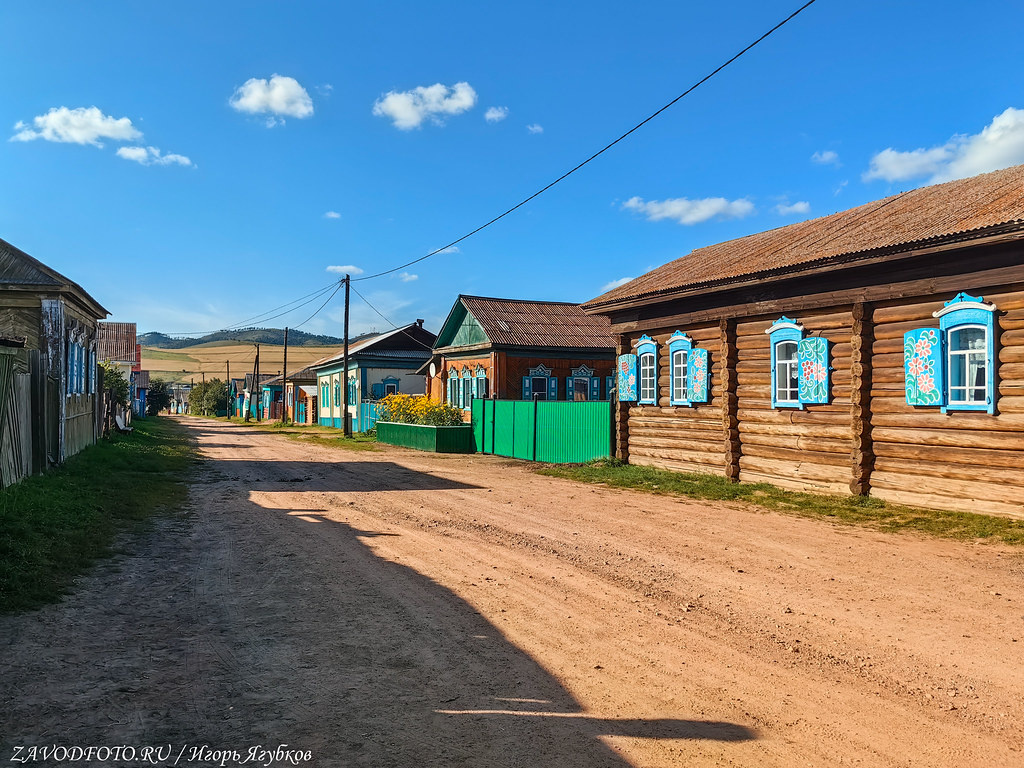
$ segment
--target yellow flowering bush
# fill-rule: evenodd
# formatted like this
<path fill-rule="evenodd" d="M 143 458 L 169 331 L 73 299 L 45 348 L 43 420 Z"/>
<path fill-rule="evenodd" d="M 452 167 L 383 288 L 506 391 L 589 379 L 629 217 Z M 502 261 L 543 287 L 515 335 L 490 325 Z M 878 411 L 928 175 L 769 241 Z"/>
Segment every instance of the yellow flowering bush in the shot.
<path fill-rule="evenodd" d="M 438 426 L 457 426 L 463 423 L 462 410 L 445 403 L 439 403 L 421 395 L 389 394 L 377 403 L 377 421 Z"/>

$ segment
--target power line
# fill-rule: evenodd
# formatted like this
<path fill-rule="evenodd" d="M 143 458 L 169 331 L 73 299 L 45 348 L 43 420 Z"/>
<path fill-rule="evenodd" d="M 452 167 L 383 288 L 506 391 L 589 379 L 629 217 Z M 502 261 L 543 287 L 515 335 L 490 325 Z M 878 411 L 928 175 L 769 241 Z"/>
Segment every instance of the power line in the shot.
<path fill-rule="evenodd" d="M 309 317 L 301 323 L 292 327 L 293 330 L 297 330 L 317 316 L 331 300 L 345 283 L 345 280 L 341 280 L 336 285 L 334 290 L 324 303 Z"/>
<path fill-rule="evenodd" d="M 395 329 L 399 329 L 399 327 L 382 313 L 363 296 L 356 288 L 352 287 L 352 291 L 371 309 Z M 433 347 L 428 345 L 416 338 L 404 328 L 401 328 L 402 332 L 411 339 L 425 348 L 432 351 Z"/>
<path fill-rule="evenodd" d="M 354 279 L 353 282 L 372 279 L 396 272 L 423 261 L 453 247 L 499 221 L 539 196 L 597 158 L 681 100 L 745 54 L 816 2 L 816 0 L 809 0 L 806 3 L 712 71 L 662 107 L 568 171 L 515 205 L 468 233 L 425 255 L 388 270 Z"/>

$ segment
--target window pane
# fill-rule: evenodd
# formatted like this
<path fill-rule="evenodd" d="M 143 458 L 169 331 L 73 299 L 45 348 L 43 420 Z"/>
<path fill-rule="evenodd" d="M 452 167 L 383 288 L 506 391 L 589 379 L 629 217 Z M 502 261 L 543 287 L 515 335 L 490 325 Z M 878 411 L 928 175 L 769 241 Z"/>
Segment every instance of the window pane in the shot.
<path fill-rule="evenodd" d="M 548 377 L 535 377 L 531 379 L 533 395 L 534 400 L 547 400 L 548 384 Z"/>

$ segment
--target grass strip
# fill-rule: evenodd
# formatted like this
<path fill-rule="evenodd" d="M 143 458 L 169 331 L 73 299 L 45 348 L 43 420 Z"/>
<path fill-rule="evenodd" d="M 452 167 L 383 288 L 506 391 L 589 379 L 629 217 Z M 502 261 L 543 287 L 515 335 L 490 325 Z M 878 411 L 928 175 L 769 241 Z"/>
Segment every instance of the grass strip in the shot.
<path fill-rule="evenodd" d="M 770 510 L 803 517 L 825 519 L 843 524 L 860 525 L 887 531 L 912 531 L 939 537 L 962 540 L 991 540 L 1013 545 L 1024 545 L 1024 521 L 973 513 L 922 509 L 890 504 L 874 497 L 829 495 L 789 491 L 764 483 L 733 483 L 721 476 L 696 473 L 683 473 L 627 464 L 614 460 L 599 460 L 584 465 L 550 466 L 537 469 L 538 474 L 659 494 L 697 499 L 748 502 Z"/>
<path fill-rule="evenodd" d="M 44 475 L 31 477 L 14 486 L 0 491 L 0 613 L 18 612 L 57 600 L 97 560 L 111 555 L 117 534 L 140 527 L 156 512 L 180 509 L 186 500 L 185 476 L 197 453 L 185 430 L 167 418 L 137 419 L 131 434 L 117 434 L 88 448 Z"/>

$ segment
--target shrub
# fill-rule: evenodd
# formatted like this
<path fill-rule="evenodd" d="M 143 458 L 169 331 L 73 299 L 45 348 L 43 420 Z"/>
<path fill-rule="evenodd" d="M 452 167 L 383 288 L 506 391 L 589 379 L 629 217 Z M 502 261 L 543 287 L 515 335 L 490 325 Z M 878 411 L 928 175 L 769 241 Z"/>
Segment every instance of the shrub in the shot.
<path fill-rule="evenodd" d="M 446 403 L 435 402 L 424 396 L 419 396 L 400 394 L 390 394 L 378 402 L 378 421 L 439 426 L 455 426 L 463 424 L 463 415 L 461 410 Z"/>

